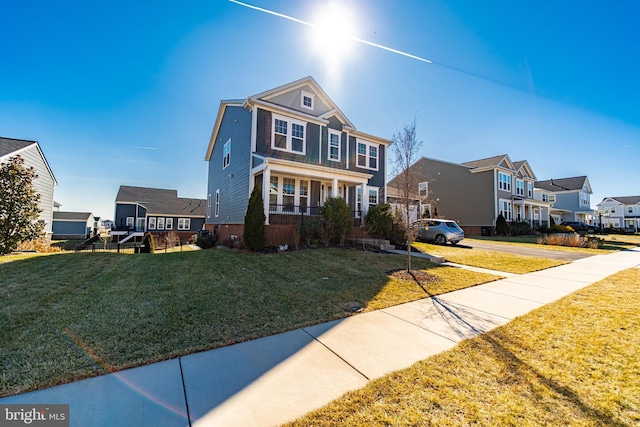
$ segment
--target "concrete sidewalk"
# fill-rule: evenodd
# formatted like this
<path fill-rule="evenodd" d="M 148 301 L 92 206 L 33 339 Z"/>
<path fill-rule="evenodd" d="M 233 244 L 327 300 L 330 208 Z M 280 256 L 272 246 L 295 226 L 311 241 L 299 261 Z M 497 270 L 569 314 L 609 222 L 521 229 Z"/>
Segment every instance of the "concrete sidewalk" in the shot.
<path fill-rule="evenodd" d="M 0 399 L 0 404 L 18 403 L 27 404 L 70 404 L 71 426 L 187 426 L 270 426 L 287 422 L 323 405 L 347 392 L 364 386 L 369 381 L 453 347 L 460 341 L 488 331 L 532 310 L 627 268 L 640 268 L 640 247 L 633 250 L 590 257 L 565 265 L 533 273 L 516 276 L 434 297 L 226 347 L 25 394 Z"/>

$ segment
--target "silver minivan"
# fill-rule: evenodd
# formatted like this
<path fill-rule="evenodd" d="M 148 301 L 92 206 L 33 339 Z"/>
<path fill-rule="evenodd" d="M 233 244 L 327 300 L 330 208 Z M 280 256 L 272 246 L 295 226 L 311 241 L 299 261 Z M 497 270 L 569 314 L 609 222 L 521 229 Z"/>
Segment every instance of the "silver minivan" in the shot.
<path fill-rule="evenodd" d="M 437 244 L 445 244 L 449 242 L 454 245 L 464 239 L 464 232 L 455 221 L 442 219 L 423 219 L 413 223 L 412 228 L 417 234 L 415 239 L 419 241 L 434 242 Z"/>

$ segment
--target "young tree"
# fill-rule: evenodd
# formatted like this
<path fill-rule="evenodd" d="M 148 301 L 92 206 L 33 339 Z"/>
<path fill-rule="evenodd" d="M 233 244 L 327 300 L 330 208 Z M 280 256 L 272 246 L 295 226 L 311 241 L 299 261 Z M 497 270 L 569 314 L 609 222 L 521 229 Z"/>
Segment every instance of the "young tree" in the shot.
<path fill-rule="evenodd" d="M 243 240 L 246 248 L 253 251 L 261 251 L 264 249 L 266 242 L 266 237 L 265 224 L 266 218 L 264 212 L 264 204 L 260 188 L 256 185 L 252 192 L 248 203 L 247 212 L 245 216 L 244 223 Z"/>
<path fill-rule="evenodd" d="M 35 239 L 41 236 L 43 231 L 43 224 L 37 220 L 40 212 L 38 205 L 40 196 L 36 191 L 32 182 L 38 177 L 33 167 L 26 168 L 22 156 L 16 156 L 9 159 L 6 163 L 0 164 L 0 254 L 8 254 L 17 248 L 18 243 Z"/>
<path fill-rule="evenodd" d="M 404 220 L 407 230 L 407 271 L 411 272 L 411 246 L 413 239 L 413 233 L 411 229 L 410 216 L 410 210 L 412 202 L 412 195 L 417 194 L 418 184 L 418 177 L 415 171 L 410 168 L 418 158 L 418 154 L 423 142 L 417 139 L 416 130 L 416 120 L 415 116 L 413 122 L 404 126 L 402 130 L 395 132 L 392 138 L 391 152 L 395 178 L 396 187 L 403 209 Z"/>

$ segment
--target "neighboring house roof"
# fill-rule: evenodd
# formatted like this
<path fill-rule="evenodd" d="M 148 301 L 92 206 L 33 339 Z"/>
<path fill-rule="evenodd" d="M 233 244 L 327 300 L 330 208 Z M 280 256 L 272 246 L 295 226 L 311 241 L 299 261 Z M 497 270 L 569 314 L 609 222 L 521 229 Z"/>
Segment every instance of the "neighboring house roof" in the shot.
<path fill-rule="evenodd" d="M 53 221 L 60 221 L 83 222 L 87 222 L 93 215 L 92 213 L 82 212 L 73 212 L 57 211 L 53 211 Z"/>
<path fill-rule="evenodd" d="M 624 196 L 620 197 L 605 197 L 601 203 L 605 202 L 607 200 L 613 200 L 617 201 L 622 204 L 627 205 L 629 205 L 640 204 L 640 196 Z"/>
<path fill-rule="evenodd" d="M 460 165 L 468 166 L 477 169 L 490 169 L 496 167 L 504 167 L 510 169 L 514 169 L 513 164 L 507 154 L 503 154 L 501 155 L 495 156 L 483 159 L 475 160 L 462 163 Z"/>
<path fill-rule="evenodd" d="M 14 139 L 12 138 L 0 137 L 0 161 L 19 154 L 24 150 L 34 145 L 35 145 L 42 158 L 45 165 L 53 181 L 54 185 L 58 184 L 49 165 L 37 141 Z"/>
<path fill-rule="evenodd" d="M 591 189 L 586 176 L 580 176 L 578 177 L 564 178 L 558 179 L 554 179 L 539 181 L 535 183 L 536 188 L 537 188 L 553 192 L 570 191 L 582 190 L 583 187 L 586 183 L 590 193 Z"/>
<path fill-rule="evenodd" d="M 206 199 L 179 198 L 176 190 L 128 186 L 120 186 L 116 199 L 116 203 L 125 204 L 138 204 L 146 209 L 147 215 L 193 216 L 205 216 L 206 208 Z"/>

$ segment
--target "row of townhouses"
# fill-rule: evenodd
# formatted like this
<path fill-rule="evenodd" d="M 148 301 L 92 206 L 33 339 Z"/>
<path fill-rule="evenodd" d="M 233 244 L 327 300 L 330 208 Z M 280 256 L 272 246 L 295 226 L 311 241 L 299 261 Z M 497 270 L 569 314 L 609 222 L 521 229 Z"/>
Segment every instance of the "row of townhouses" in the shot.
<path fill-rule="evenodd" d="M 186 236 L 203 229 L 217 233 L 222 241 L 241 236 L 250 193 L 256 186 L 263 195 L 268 244 L 287 244 L 292 237 L 292 224 L 297 224 L 301 218 L 318 215 L 320 206 L 330 197 L 343 197 L 351 209 L 354 222 L 360 225 L 370 206 L 387 201 L 399 208 L 400 184 L 398 177 L 388 180 L 386 166 L 390 140 L 369 134 L 357 129 L 312 77 L 307 77 L 246 98 L 221 101 L 205 156 L 208 167 L 208 189 L 205 199 L 180 198 L 175 190 L 121 186 L 115 200 L 114 234 L 121 240 L 149 231 L 158 234 L 173 232 Z M 499 214 L 509 221 L 524 221 L 534 226 L 550 225 L 552 217 L 555 222 L 577 221 L 604 226 L 640 230 L 640 196 L 606 198 L 592 210 L 590 198 L 593 190 L 587 176 L 539 180 L 528 160 L 513 161 L 507 154 L 459 163 L 423 157 L 410 166 L 413 179 L 411 214 L 413 220 L 425 216 L 455 219 L 470 236 L 491 233 Z M 41 193 L 42 220 L 48 233 L 82 237 L 97 231 L 97 219 L 89 213 L 54 212 L 53 191 L 55 179 L 37 142 L 0 138 L 0 162 L 19 153 L 38 170 L 37 190 Z"/>

